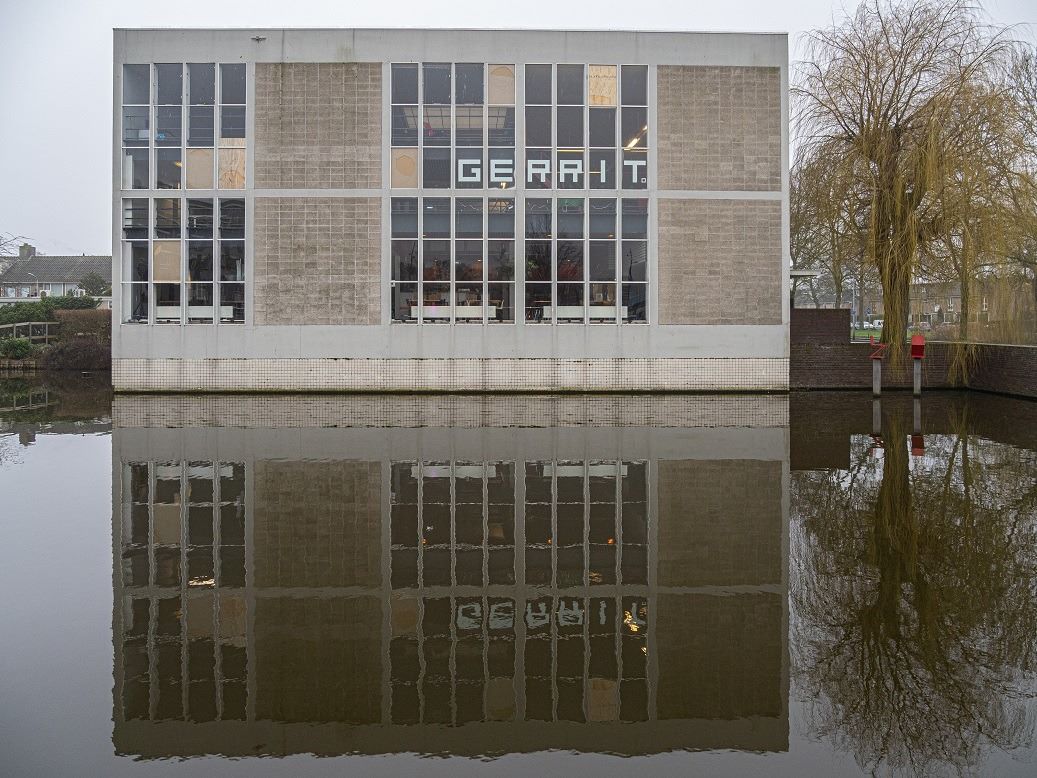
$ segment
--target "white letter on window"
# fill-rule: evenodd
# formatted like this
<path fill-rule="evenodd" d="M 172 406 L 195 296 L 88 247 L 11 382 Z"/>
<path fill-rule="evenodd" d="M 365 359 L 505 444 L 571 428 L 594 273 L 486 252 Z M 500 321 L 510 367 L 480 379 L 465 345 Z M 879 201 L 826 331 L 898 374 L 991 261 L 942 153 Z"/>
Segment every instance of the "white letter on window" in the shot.
<path fill-rule="evenodd" d="M 559 164 L 559 179 L 563 183 L 568 175 L 572 183 L 577 183 L 583 172 L 582 160 L 562 160 Z"/>
<path fill-rule="evenodd" d="M 549 160 L 527 160 L 527 185 L 533 183 L 535 176 L 538 176 L 541 183 L 545 183 L 548 175 L 550 174 L 551 169 Z"/>
<path fill-rule="evenodd" d="M 623 165 L 631 167 L 631 183 L 639 183 L 638 168 L 644 166 L 646 167 L 646 160 L 624 160 Z"/>
<path fill-rule="evenodd" d="M 458 183 L 477 183 L 481 182 L 481 159 L 459 159 L 457 161 L 457 179 Z M 466 167 L 472 167 L 472 173 L 466 173 Z"/>
<path fill-rule="evenodd" d="M 514 183 L 514 169 L 512 160 L 494 159 L 490 161 L 490 183 Z"/>
<path fill-rule="evenodd" d="M 607 162 L 604 158 L 600 160 L 599 170 L 597 173 L 601 182 L 605 182 L 607 177 L 606 166 Z"/>

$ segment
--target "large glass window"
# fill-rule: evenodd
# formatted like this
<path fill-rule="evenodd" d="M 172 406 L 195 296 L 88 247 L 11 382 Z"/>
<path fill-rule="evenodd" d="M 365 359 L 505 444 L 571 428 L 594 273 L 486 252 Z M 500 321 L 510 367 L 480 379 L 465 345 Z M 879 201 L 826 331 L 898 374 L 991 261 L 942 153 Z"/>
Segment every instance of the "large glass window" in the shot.
<path fill-rule="evenodd" d="M 515 273 L 514 266 L 515 223 L 514 202 L 511 198 L 466 197 L 461 199 L 397 197 L 391 200 L 391 232 L 392 316 L 394 321 L 433 324 L 492 324 L 514 322 Z"/>

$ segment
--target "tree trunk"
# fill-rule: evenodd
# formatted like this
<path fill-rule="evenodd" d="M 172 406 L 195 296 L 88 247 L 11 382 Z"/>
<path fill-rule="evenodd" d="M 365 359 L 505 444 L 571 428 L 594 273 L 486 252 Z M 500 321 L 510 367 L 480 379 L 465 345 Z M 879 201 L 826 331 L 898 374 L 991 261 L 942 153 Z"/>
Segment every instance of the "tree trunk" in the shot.
<path fill-rule="evenodd" d="M 959 340 L 963 342 L 968 341 L 970 312 L 971 306 L 971 295 L 967 278 L 960 282 L 961 293 L 960 298 L 961 302 L 960 309 L 959 334 Z"/>

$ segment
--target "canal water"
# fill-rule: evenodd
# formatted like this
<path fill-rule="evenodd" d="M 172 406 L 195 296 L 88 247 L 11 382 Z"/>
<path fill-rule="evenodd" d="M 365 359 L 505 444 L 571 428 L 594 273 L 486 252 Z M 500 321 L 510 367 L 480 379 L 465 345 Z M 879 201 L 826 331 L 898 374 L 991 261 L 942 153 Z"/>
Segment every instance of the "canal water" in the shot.
<path fill-rule="evenodd" d="M 111 396 L 102 379 L 37 378 L 0 381 L 0 773 L 7 775 L 539 774 L 544 775 L 1032 775 L 1037 773 L 1037 403 L 991 395 L 932 392 L 916 405 L 909 396 L 828 393 L 758 396 Z"/>

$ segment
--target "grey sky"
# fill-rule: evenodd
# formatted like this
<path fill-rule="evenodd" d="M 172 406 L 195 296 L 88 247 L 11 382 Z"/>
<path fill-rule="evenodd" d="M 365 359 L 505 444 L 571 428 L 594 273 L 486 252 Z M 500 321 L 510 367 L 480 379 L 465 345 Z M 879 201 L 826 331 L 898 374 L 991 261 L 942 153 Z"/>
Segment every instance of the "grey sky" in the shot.
<path fill-rule="evenodd" d="M 802 31 L 824 25 L 856 3 L 834 3 L 828 0 L 715 0 L 683 3 L 676 0 L 602 0 L 561 3 L 556 0 L 530 0 L 499 4 L 461 0 L 449 4 L 409 2 L 371 3 L 325 0 L 182 0 L 166 4 L 103 2 L 96 0 L 0 0 L 0 28 L 3 32 L 4 73 L 0 81 L 0 176 L 0 231 L 26 236 L 45 253 L 110 253 L 110 217 L 111 153 L 111 52 L 113 27 L 460 27 L 593 28 L 671 30 L 787 31 L 794 44 Z M 992 0 L 984 5 L 994 23 L 1037 25 L 1037 4 L 1029 0 Z"/>

